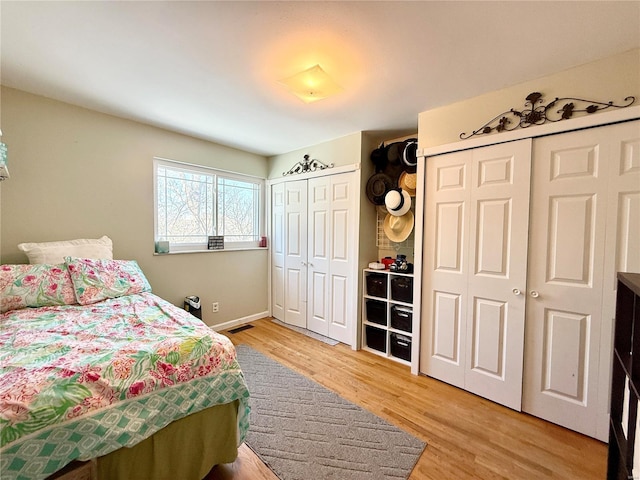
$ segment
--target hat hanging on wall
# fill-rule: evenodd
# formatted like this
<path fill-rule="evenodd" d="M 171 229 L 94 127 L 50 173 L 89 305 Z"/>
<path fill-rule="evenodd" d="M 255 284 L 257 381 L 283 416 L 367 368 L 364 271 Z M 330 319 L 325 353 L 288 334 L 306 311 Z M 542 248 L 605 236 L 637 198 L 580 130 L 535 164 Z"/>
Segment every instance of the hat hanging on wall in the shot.
<path fill-rule="evenodd" d="M 370 158 L 375 167 L 376 173 L 384 171 L 387 165 L 387 149 L 382 142 L 379 147 L 373 150 L 370 156 Z"/>
<path fill-rule="evenodd" d="M 370 202 L 376 205 L 385 205 L 385 197 L 388 191 L 394 187 L 394 182 L 389 176 L 383 173 L 376 173 L 369 178 L 366 187 L 366 194 Z"/>
<path fill-rule="evenodd" d="M 410 210 L 402 216 L 395 216 L 388 213 L 383 223 L 383 230 L 386 236 L 393 242 L 400 243 L 406 240 L 412 232 L 414 224 L 414 217 L 413 212 Z"/>
<path fill-rule="evenodd" d="M 407 213 L 411 207 L 411 198 L 408 192 L 399 188 L 395 188 L 386 193 L 384 200 L 388 213 L 394 216 L 401 216 Z"/>
<path fill-rule="evenodd" d="M 403 142 L 402 162 L 407 172 L 411 173 L 415 173 L 417 170 L 417 150 L 418 144 L 417 139 L 413 138 L 407 140 Z"/>
<path fill-rule="evenodd" d="M 398 181 L 398 187 L 408 192 L 411 197 L 416 197 L 417 174 L 415 173 L 403 172 L 400 177 Z"/>
<path fill-rule="evenodd" d="M 383 172 L 389 175 L 393 179 L 395 184 L 403 171 L 404 171 L 405 167 L 402 161 L 403 147 L 404 146 L 403 142 L 395 142 L 387 145 L 387 164 Z"/>

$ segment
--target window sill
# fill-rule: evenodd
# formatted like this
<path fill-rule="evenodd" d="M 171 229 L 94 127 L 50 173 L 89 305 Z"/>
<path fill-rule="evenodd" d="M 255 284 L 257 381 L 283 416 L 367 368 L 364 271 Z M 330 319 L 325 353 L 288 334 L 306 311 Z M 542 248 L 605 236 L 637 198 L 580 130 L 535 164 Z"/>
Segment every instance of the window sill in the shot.
<path fill-rule="evenodd" d="M 167 253 L 158 253 L 154 252 L 153 256 L 163 256 L 172 255 L 189 254 L 202 253 L 225 252 L 245 251 L 262 250 L 268 250 L 268 247 L 242 247 L 240 248 L 235 248 L 215 249 L 187 250 L 175 251 L 171 251 Z"/>

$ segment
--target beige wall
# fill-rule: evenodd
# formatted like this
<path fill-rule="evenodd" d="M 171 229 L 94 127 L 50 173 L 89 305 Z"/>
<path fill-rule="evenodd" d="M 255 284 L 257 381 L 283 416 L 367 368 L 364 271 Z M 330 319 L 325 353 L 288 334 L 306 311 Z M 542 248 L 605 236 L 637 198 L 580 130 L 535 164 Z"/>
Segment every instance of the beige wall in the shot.
<path fill-rule="evenodd" d="M 492 118 L 511 108 L 524 109 L 525 97 L 532 92 L 542 92 L 545 105 L 557 97 L 574 97 L 597 101 L 621 103 L 626 96 L 636 96 L 636 105 L 640 100 L 640 49 L 635 49 L 620 54 L 544 77 L 489 93 L 463 101 L 424 112 L 419 115 L 419 147 L 426 148 L 461 141 L 459 135 L 463 132 L 469 133 L 479 128 Z"/>
<path fill-rule="evenodd" d="M 304 155 L 308 154 L 311 159 L 316 159 L 327 165 L 333 163 L 335 167 L 355 164 L 360 161 L 362 145 L 361 140 L 362 132 L 357 132 L 352 134 L 329 141 L 307 147 L 283 154 L 274 156 L 269 158 L 268 175 L 269 179 L 281 178 L 284 172 L 289 171 L 296 163 L 304 160 Z"/>
<path fill-rule="evenodd" d="M 267 250 L 212 252 L 154 256 L 153 195 L 152 158 L 156 156 L 266 177 L 267 173 L 267 158 L 164 130 L 3 87 L 1 99 L 1 122 L 4 142 L 8 145 L 11 178 L 3 183 L 0 195 L 2 208 L 0 254 L 3 263 L 27 263 L 27 257 L 17 249 L 17 243 L 57 240 L 107 235 L 114 241 L 114 258 L 137 260 L 148 278 L 155 293 L 181 307 L 183 297 L 190 294 L 200 295 L 203 305 L 203 320 L 211 325 L 259 314 L 267 310 Z M 220 302 L 220 313 L 212 314 L 210 304 L 215 301 Z"/>

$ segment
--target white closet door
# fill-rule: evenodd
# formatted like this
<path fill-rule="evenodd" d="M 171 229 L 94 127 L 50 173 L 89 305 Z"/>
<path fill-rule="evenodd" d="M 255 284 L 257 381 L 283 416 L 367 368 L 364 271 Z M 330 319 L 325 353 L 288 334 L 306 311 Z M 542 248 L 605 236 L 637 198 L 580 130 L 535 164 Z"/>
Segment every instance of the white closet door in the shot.
<path fill-rule="evenodd" d="M 531 139 L 473 150 L 472 166 L 469 241 L 468 283 L 465 385 L 466 390 L 519 411 L 521 406 L 523 357 L 525 322 L 525 304 L 531 160 Z"/>
<path fill-rule="evenodd" d="M 272 316 L 284 322 L 285 316 L 284 277 L 285 265 L 285 183 L 272 185 L 271 192 L 271 266 L 272 310 Z"/>
<path fill-rule="evenodd" d="M 355 280 L 357 273 L 357 263 L 355 259 L 357 234 L 355 216 L 355 172 L 309 179 L 309 200 L 309 251 L 308 258 L 309 276 L 308 329 L 347 344 L 352 344 L 356 312 L 357 284 Z"/>
<path fill-rule="evenodd" d="M 330 285 L 330 266 L 329 259 L 330 251 L 331 181 L 329 176 L 310 179 L 308 185 L 308 208 L 309 230 L 308 277 L 309 295 L 307 328 L 312 331 L 327 336 L 329 332 L 330 306 L 330 297 L 329 293 Z"/>
<path fill-rule="evenodd" d="M 356 180 L 356 172 L 331 176 L 330 252 L 329 307 L 330 315 L 328 337 L 349 345 L 353 343 L 355 326 L 357 322 L 357 289 L 358 267 L 356 244 L 358 240 L 358 219 L 356 215 L 356 203 L 359 198 Z"/>
<path fill-rule="evenodd" d="M 605 253 L 603 303 L 603 321 L 606 326 L 601 331 L 600 349 L 611 354 L 600 355 L 598 388 L 598 413 L 596 421 L 596 438 L 604 439 L 608 437 L 610 394 L 612 361 L 613 329 L 616 302 L 617 272 L 627 272 L 640 273 L 640 120 L 615 126 L 616 131 L 611 158 L 612 162 L 609 178 L 609 183 Z"/>
<path fill-rule="evenodd" d="M 602 395 L 609 390 L 609 382 L 603 385 L 598 383 L 600 364 L 607 379 L 611 353 L 612 310 L 603 314 L 603 289 L 613 289 L 613 278 L 609 278 L 610 285 L 604 286 L 604 270 L 607 259 L 622 255 L 637 255 L 638 247 L 629 247 L 628 241 L 637 243 L 637 232 L 625 232 L 625 215 L 628 226 L 637 225 L 637 184 L 626 191 L 620 169 L 627 162 L 628 174 L 637 169 L 637 134 L 626 146 L 621 145 L 620 126 L 615 125 L 537 139 L 534 143 L 534 157 L 531 222 L 529 276 L 527 311 L 527 342 L 523 409 L 527 412 L 577 431 L 606 441 L 606 426 L 600 425 L 605 417 L 599 410 L 603 405 Z M 617 229 L 607 230 L 607 216 L 612 222 L 621 221 Z M 621 149 L 629 155 L 626 160 L 620 157 Z M 606 249 L 606 241 L 616 248 Z"/>
<path fill-rule="evenodd" d="M 285 182 L 285 261 L 284 286 L 285 305 L 284 323 L 306 328 L 307 296 L 307 180 Z"/>
<path fill-rule="evenodd" d="M 471 174 L 472 151 L 462 151 L 430 158 L 426 162 L 425 208 L 424 223 L 422 321 L 420 347 L 420 372 L 464 389 L 467 301 L 467 252 Z"/>
<path fill-rule="evenodd" d="M 526 272 L 531 140 L 515 142 L 428 158 L 426 165 L 426 187 L 424 264 L 420 372 L 519 410 L 521 401 L 525 301 L 523 293 L 526 288 Z"/>

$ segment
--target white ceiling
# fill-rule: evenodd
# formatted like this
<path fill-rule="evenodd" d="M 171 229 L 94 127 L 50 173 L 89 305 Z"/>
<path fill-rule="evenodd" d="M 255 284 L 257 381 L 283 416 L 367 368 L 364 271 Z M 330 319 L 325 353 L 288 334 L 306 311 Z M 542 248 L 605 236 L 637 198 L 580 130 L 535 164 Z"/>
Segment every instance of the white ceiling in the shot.
<path fill-rule="evenodd" d="M 1 38 L 1 84 L 268 156 L 290 151 L 359 131 L 416 130 L 419 112 L 546 75 L 640 46 L 640 1 L 437 2 L 425 1 L 272 2 L 268 1 L 150 2 L 0 1 Z M 277 81 L 318 63 L 345 89 L 338 96 L 307 104 L 287 92 Z"/>

